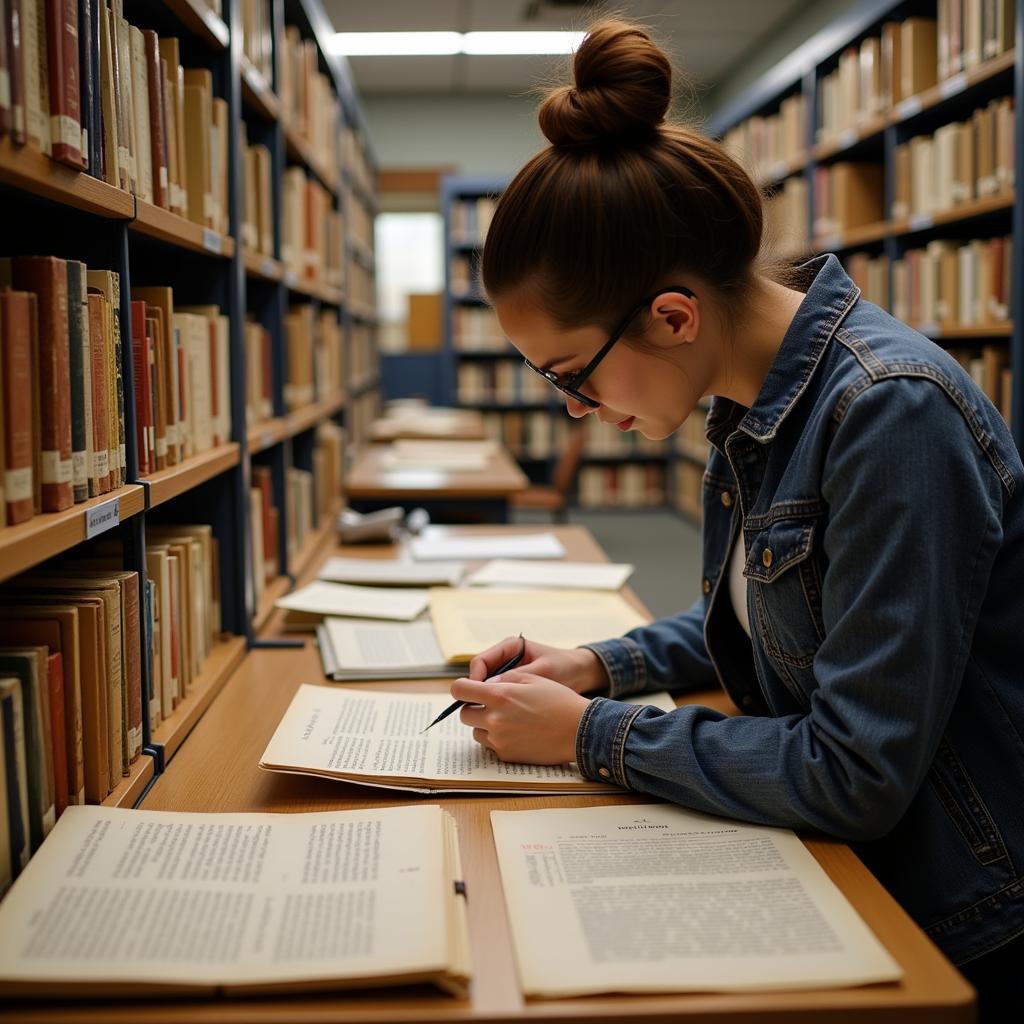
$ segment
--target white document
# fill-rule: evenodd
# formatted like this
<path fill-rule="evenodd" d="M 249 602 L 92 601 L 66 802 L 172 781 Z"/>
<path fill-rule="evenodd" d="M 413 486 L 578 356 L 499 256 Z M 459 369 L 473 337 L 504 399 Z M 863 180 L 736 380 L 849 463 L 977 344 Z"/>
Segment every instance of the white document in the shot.
<path fill-rule="evenodd" d="M 468 577 L 466 582 L 471 585 L 486 586 L 535 587 L 568 589 L 586 589 L 616 591 L 621 588 L 635 569 L 630 564 L 565 562 L 547 563 L 527 560 L 497 559 L 491 561 Z"/>
<path fill-rule="evenodd" d="M 124 984 L 128 993 L 153 986 L 205 991 L 216 985 L 248 991 L 282 985 L 320 989 L 344 983 L 382 984 L 427 979 L 463 991 L 468 974 L 463 908 L 452 896 L 452 880 L 460 878 L 453 820 L 438 805 L 422 805 L 316 813 L 188 813 L 70 806 L 0 906 L 0 991 L 40 994 L 87 991 L 107 995 L 113 985 Z"/>
<path fill-rule="evenodd" d="M 454 678 L 464 673 L 469 664 L 452 665 L 446 662 L 437 642 L 433 626 L 428 617 L 408 623 L 332 618 L 326 618 L 317 631 L 325 674 L 336 681 L 397 679 Z"/>
<path fill-rule="evenodd" d="M 430 613 L 441 649 L 447 659 L 454 662 L 467 660 L 505 638 L 520 633 L 530 640 L 563 648 L 573 648 L 585 643 L 618 637 L 648 620 L 618 593 L 569 590 L 499 590 L 488 588 L 456 589 L 434 588 L 429 591 Z"/>
<path fill-rule="evenodd" d="M 791 831 L 747 825 L 657 803 L 490 813 L 523 992 L 528 996 L 562 997 L 607 992 L 649 992 L 816 988 L 896 981 L 903 973 L 799 839 Z"/>
<path fill-rule="evenodd" d="M 398 439 L 391 446 L 390 451 L 403 460 L 423 459 L 427 461 L 439 457 L 447 458 L 457 456 L 480 458 L 488 458 L 496 454 L 499 449 L 497 442 L 490 440 L 432 440 Z"/>
<path fill-rule="evenodd" d="M 411 586 L 426 587 L 434 585 L 454 586 L 461 580 L 466 566 L 461 562 L 444 562 L 418 563 L 410 560 L 332 557 L 326 560 L 318 571 L 318 579 L 341 583 L 382 586 Z"/>
<path fill-rule="evenodd" d="M 453 792 L 549 793 L 618 792 L 616 785 L 585 781 L 574 765 L 528 765 L 502 762 L 492 751 L 477 744 L 456 711 L 424 733 L 428 725 L 453 702 L 449 693 L 404 693 L 367 689 L 339 689 L 308 684 L 300 686 L 259 762 L 262 769 L 318 776 L 361 784 L 430 793 Z"/>
<path fill-rule="evenodd" d="M 380 588 L 355 586 L 317 581 L 286 595 L 275 602 L 276 607 L 313 615 L 410 620 L 414 619 L 426 609 L 428 602 L 428 591 L 421 589 Z"/>
<path fill-rule="evenodd" d="M 496 558 L 547 559 L 562 559 L 566 553 L 564 547 L 553 533 L 479 535 L 465 536 L 452 535 L 447 528 L 428 527 L 421 535 L 411 540 L 409 545 L 412 556 L 417 560 L 482 560 Z"/>
<path fill-rule="evenodd" d="M 489 458 L 484 455 L 468 453 L 462 454 L 458 453 L 408 456 L 402 455 L 394 451 L 386 451 L 378 457 L 378 466 L 383 470 L 440 470 L 450 472 L 483 472 L 489 464 Z"/>

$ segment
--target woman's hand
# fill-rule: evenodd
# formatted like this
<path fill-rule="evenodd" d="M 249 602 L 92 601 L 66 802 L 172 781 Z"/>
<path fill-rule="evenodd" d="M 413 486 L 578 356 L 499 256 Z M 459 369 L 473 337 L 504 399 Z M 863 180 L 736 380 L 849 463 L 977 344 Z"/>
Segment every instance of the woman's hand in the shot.
<path fill-rule="evenodd" d="M 478 706 L 464 706 L 460 712 L 461 722 L 473 728 L 473 738 L 481 745 L 493 750 L 502 761 L 532 764 L 565 764 L 575 760 L 575 741 L 578 724 L 589 701 L 562 684 L 516 668 L 485 682 L 463 679 L 456 680 L 451 687 L 451 696 Z M 575 653 L 546 648 L 559 655 Z"/>
<path fill-rule="evenodd" d="M 557 681 L 579 694 L 607 689 L 609 680 L 603 664 L 594 652 L 586 648 L 562 649 L 527 640 L 523 658 L 514 671 Z M 471 659 L 468 678 L 472 680 L 484 680 L 517 653 L 522 642 L 520 637 L 509 637 Z M 511 673 L 505 673 L 504 678 L 508 679 Z"/>

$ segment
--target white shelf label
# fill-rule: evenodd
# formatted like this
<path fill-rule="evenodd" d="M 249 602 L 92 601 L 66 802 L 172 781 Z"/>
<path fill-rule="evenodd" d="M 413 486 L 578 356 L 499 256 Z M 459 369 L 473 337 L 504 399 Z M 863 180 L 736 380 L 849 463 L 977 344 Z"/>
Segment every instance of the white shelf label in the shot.
<path fill-rule="evenodd" d="M 903 101 L 896 106 L 896 114 L 898 119 L 905 119 L 916 115 L 922 111 L 922 105 L 920 99 L 915 96 Z"/>
<path fill-rule="evenodd" d="M 924 214 L 911 217 L 908 222 L 910 230 L 915 231 L 928 229 L 934 226 L 934 220 L 931 215 Z"/>
<path fill-rule="evenodd" d="M 261 264 L 261 273 L 266 277 L 274 278 L 275 271 L 275 267 L 273 259 L 269 258 L 264 258 Z"/>
<path fill-rule="evenodd" d="M 119 525 L 120 498 L 117 497 L 85 510 L 86 530 L 86 539 L 90 539 L 114 527 Z"/>
<path fill-rule="evenodd" d="M 298 277 L 295 272 L 288 270 L 284 276 L 284 281 L 289 288 L 294 288 L 298 283 Z"/>
<path fill-rule="evenodd" d="M 208 228 L 202 228 L 202 244 L 204 249 L 215 254 L 220 254 L 222 251 L 222 239 L 220 234 Z"/>
<path fill-rule="evenodd" d="M 850 147 L 858 141 L 858 132 L 854 129 L 849 129 L 841 134 L 837 139 L 837 143 L 840 148 L 845 149 Z"/>
<path fill-rule="evenodd" d="M 945 99 L 962 92 L 967 87 L 967 76 L 965 72 L 961 72 L 945 80 L 939 84 L 939 92 L 941 97 Z"/>

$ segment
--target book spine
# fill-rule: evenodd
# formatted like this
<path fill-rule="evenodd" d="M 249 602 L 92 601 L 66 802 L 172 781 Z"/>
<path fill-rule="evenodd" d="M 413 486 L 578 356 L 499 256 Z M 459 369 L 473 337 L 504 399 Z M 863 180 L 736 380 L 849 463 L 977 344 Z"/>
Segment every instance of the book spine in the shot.
<path fill-rule="evenodd" d="M 54 158 L 76 169 L 83 169 L 80 92 L 77 0 L 46 0 L 46 27 L 50 104 L 49 116 L 52 153 Z"/>
<path fill-rule="evenodd" d="M 163 99 L 163 78 L 158 46 L 158 38 L 156 33 L 150 30 L 142 31 L 144 47 L 148 92 L 151 147 L 152 187 L 155 204 L 165 209 L 169 208 L 167 157 L 166 150 L 166 128 Z"/>
<path fill-rule="evenodd" d="M 11 132 L 12 128 L 12 98 L 8 32 L 7 28 L 9 17 L 7 6 L 7 0 L 0 0 L 0 135 Z"/>
<path fill-rule="evenodd" d="M 129 75 L 135 144 L 134 148 L 137 178 L 137 191 L 143 201 L 154 203 L 152 152 L 150 129 L 150 108 L 148 94 L 148 82 L 144 40 L 140 29 L 125 23 L 128 46 Z"/>
<path fill-rule="evenodd" d="M 111 272 L 113 299 L 111 303 L 111 312 L 113 327 L 114 357 L 114 387 L 117 431 L 116 442 L 118 466 L 117 473 L 117 487 L 124 486 L 127 466 L 126 459 L 125 413 L 122 349 L 120 282 L 119 274 Z"/>
<path fill-rule="evenodd" d="M 149 363 L 147 355 L 145 327 L 145 303 L 140 301 L 131 301 L 131 341 L 133 357 L 134 391 L 136 410 L 136 444 L 139 475 L 147 475 L 151 470 L 149 455 L 148 437 L 151 420 L 151 397 L 149 393 Z"/>
<path fill-rule="evenodd" d="M 96 480 L 98 495 L 111 491 L 111 481 L 109 457 L 109 390 L 108 370 L 105 302 L 101 295 L 95 293 L 87 295 L 92 365 L 93 414 L 93 465 L 90 472 Z"/>
<path fill-rule="evenodd" d="M 84 165 L 92 177 L 100 177 L 99 164 L 95 154 L 95 145 L 99 132 L 99 125 L 95 122 L 94 91 L 96 74 L 93 64 L 93 44 L 94 31 L 91 0 L 77 0 L 78 9 L 77 39 L 79 63 L 79 103 L 81 126 L 81 150 Z"/>
<path fill-rule="evenodd" d="M 27 821 L 27 794 L 24 782 L 24 739 L 23 730 L 19 736 L 20 716 L 17 712 L 14 694 L 5 694 L 0 700 L 0 726 L 3 730 L 4 773 L 6 780 L 6 793 L 12 878 L 16 878 L 28 861 L 29 851 L 29 837 Z"/>
<path fill-rule="evenodd" d="M 0 295 L 0 326 L 3 388 L 4 468 L 4 493 L 7 523 L 12 525 L 30 519 L 34 512 L 34 495 L 33 406 L 36 399 L 33 388 L 32 320 L 31 295 L 23 292 L 4 291 Z"/>
<path fill-rule="evenodd" d="M 120 124 L 115 81 L 115 56 L 113 44 L 110 12 L 104 1 L 98 8 L 97 30 L 99 47 L 99 81 L 98 85 L 100 116 L 102 127 L 103 180 L 116 187 L 125 187 L 125 180 L 122 175 Z"/>
<path fill-rule="evenodd" d="M 76 503 L 84 501 L 88 498 L 88 486 L 86 402 L 86 373 L 84 336 L 88 325 L 83 321 L 82 294 L 85 284 L 85 266 L 77 261 L 69 260 L 67 264 L 68 324 L 71 429 L 72 441 L 72 476 L 73 498 Z"/>
<path fill-rule="evenodd" d="M 124 655 L 123 662 L 127 690 L 128 726 L 128 748 L 129 762 L 135 761 L 140 753 L 142 745 L 142 663 L 139 591 L 140 577 L 136 572 L 121 579 L 124 598 L 125 619 L 122 637 Z"/>
<path fill-rule="evenodd" d="M 48 676 L 50 715 L 50 726 L 52 734 L 53 765 L 55 790 L 55 813 L 58 818 L 68 804 L 70 794 L 67 752 L 63 660 L 61 653 L 57 652 L 48 655 Z"/>
<path fill-rule="evenodd" d="M 41 432 L 41 498 L 43 511 L 60 511 L 73 504 L 69 358 L 67 273 L 64 261 L 53 257 L 18 257 L 13 260 L 14 284 L 20 289 L 36 292 L 38 304 Z"/>

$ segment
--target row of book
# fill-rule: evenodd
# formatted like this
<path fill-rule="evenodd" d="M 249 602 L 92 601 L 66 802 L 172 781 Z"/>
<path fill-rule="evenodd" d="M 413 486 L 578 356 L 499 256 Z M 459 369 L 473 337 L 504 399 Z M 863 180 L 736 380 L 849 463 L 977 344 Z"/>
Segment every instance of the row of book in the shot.
<path fill-rule="evenodd" d="M 376 279 L 373 271 L 364 266 L 359 262 L 354 260 L 349 263 L 349 277 L 346 297 L 353 309 L 357 309 L 365 316 L 375 316 L 377 307 Z"/>
<path fill-rule="evenodd" d="M 360 202 L 349 203 L 348 210 L 350 234 L 365 250 L 372 253 L 375 241 L 374 236 L 374 219 L 372 211 Z"/>
<path fill-rule="evenodd" d="M 814 173 L 814 196 L 813 229 L 815 236 L 824 238 L 882 221 L 884 217 L 883 208 L 883 169 L 880 164 L 841 161 L 830 165 L 816 166 Z"/>
<path fill-rule="evenodd" d="M 285 408 L 292 411 L 342 392 L 345 386 L 344 353 L 342 329 L 334 309 L 322 309 L 318 314 L 311 304 L 303 303 L 291 307 L 286 315 L 284 324 L 286 359 L 284 389 Z"/>
<path fill-rule="evenodd" d="M 0 427 L 4 436 L 0 445 L 1 523 L 17 524 L 40 512 L 55 512 L 124 485 L 126 470 L 124 384 L 121 373 L 120 279 L 116 272 L 88 268 L 79 261 L 31 256 L 0 259 Z"/>
<path fill-rule="evenodd" d="M 799 159 L 804 155 L 806 147 L 807 101 L 801 92 L 782 99 L 777 112 L 767 115 L 755 115 L 743 121 L 724 135 L 723 145 L 757 182 L 770 174 L 773 166 Z"/>
<path fill-rule="evenodd" d="M 579 472 L 577 479 L 577 499 L 580 507 L 639 507 L 663 505 L 665 501 L 665 465 L 650 463 L 642 465 L 629 464 L 584 466 Z"/>
<path fill-rule="evenodd" d="M 269 0 L 241 0 L 240 9 L 240 17 L 242 36 L 242 52 L 270 88 L 273 84 L 273 30 Z"/>
<path fill-rule="evenodd" d="M 273 364 L 272 339 L 269 331 L 261 324 L 252 320 L 247 320 L 244 330 L 246 361 L 246 426 L 247 430 L 261 422 L 273 418 Z"/>
<path fill-rule="evenodd" d="M 674 502 L 677 510 L 698 524 L 702 519 L 703 467 L 695 463 L 679 460 L 673 465 L 673 478 Z"/>
<path fill-rule="evenodd" d="M 835 139 L 956 74 L 1002 54 L 1014 46 L 1015 0 L 939 0 L 937 18 L 911 17 L 899 22 L 886 22 L 878 36 L 872 36 L 841 52 L 837 69 L 821 80 L 821 99 L 816 126 L 818 142 Z"/>
<path fill-rule="evenodd" d="M 347 436 L 354 450 L 358 449 L 371 438 L 371 426 L 373 422 L 380 414 L 380 397 L 378 389 L 373 389 L 356 396 L 350 400 L 346 408 L 346 414 Z"/>
<path fill-rule="evenodd" d="M 485 430 L 490 437 L 504 445 L 515 458 L 523 460 L 548 460 L 567 443 L 570 422 L 567 416 L 556 416 L 547 411 L 516 411 L 488 412 L 484 414 Z"/>
<path fill-rule="evenodd" d="M 274 238 L 272 168 L 272 157 L 269 149 L 261 144 L 248 145 L 247 130 L 244 121 L 241 126 L 241 151 L 244 155 L 243 191 L 241 206 L 241 242 L 247 247 L 265 256 L 272 257 L 274 253 Z"/>
<path fill-rule="evenodd" d="M 375 342 L 374 329 L 368 324 L 353 322 L 350 328 L 350 348 L 349 353 L 351 366 L 350 377 L 352 383 L 358 385 L 377 375 L 378 371 L 378 356 Z"/>
<path fill-rule="evenodd" d="M 931 135 L 916 136 L 895 148 L 892 218 L 900 218 L 940 213 L 976 199 L 998 195 L 1012 195 L 1015 175 L 1014 144 L 1014 103 L 1012 97 L 1002 97 L 974 111 L 969 121 L 944 124 Z"/>
<path fill-rule="evenodd" d="M 499 360 L 485 363 L 463 361 L 457 368 L 457 396 L 460 403 L 472 403 L 493 402 L 505 404 L 513 404 L 519 402 L 541 402 L 554 401 L 556 394 L 545 379 L 518 361 Z"/>
<path fill-rule="evenodd" d="M 299 29 L 293 25 L 287 25 L 279 59 L 278 93 L 282 108 L 282 119 L 292 133 L 307 145 L 329 185 L 336 186 L 338 181 L 338 134 L 342 123 L 341 106 L 328 76 L 319 70 L 319 53 L 315 40 L 302 38 Z"/>
<path fill-rule="evenodd" d="M 782 184 L 765 198 L 765 217 L 770 239 L 777 252 L 797 254 L 807 250 L 810 235 L 807 179 L 802 175 L 787 177 Z"/>
<path fill-rule="evenodd" d="M 342 137 L 342 155 L 345 168 L 350 179 L 365 197 L 374 194 L 376 188 L 374 178 L 374 173 L 368 161 L 365 150 L 352 127 L 346 123 Z M 360 204 L 364 201 L 359 199 Z"/>
<path fill-rule="evenodd" d="M 468 198 L 460 198 L 453 201 L 450 206 L 449 240 L 455 244 L 482 245 L 496 208 L 497 199 L 489 196 Z"/>
<path fill-rule="evenodd" d="M 481 351 L 498 352 L 511 350 L 508 341 L 493 310 L 486 307 L 459 306 L 453 310 L 453 336 L 456 349 L 464 351 Z"/>
<path fill-rule="evenodd" d="M 343 286 L 342 223 L 340 212 L 333 208 L 333 197 L 323 186 L 308 176 L 303 168 L 295 166 L 286 169 L 283 177 L 281 199 L 281 259 L 287 271 L 297 279 L 322 283 L 338 289 Z"/>
<path fill-rule="evenodd" d="M 1009 353 L 1005 344 L 992 343 L 977 347 L 953 347 L 947 348 L 948 353 L 959 362 L 1002 415 L 1005 420 L 1009 423 L 1011 411 L 1013 371 L 1009 368 Z"/>

